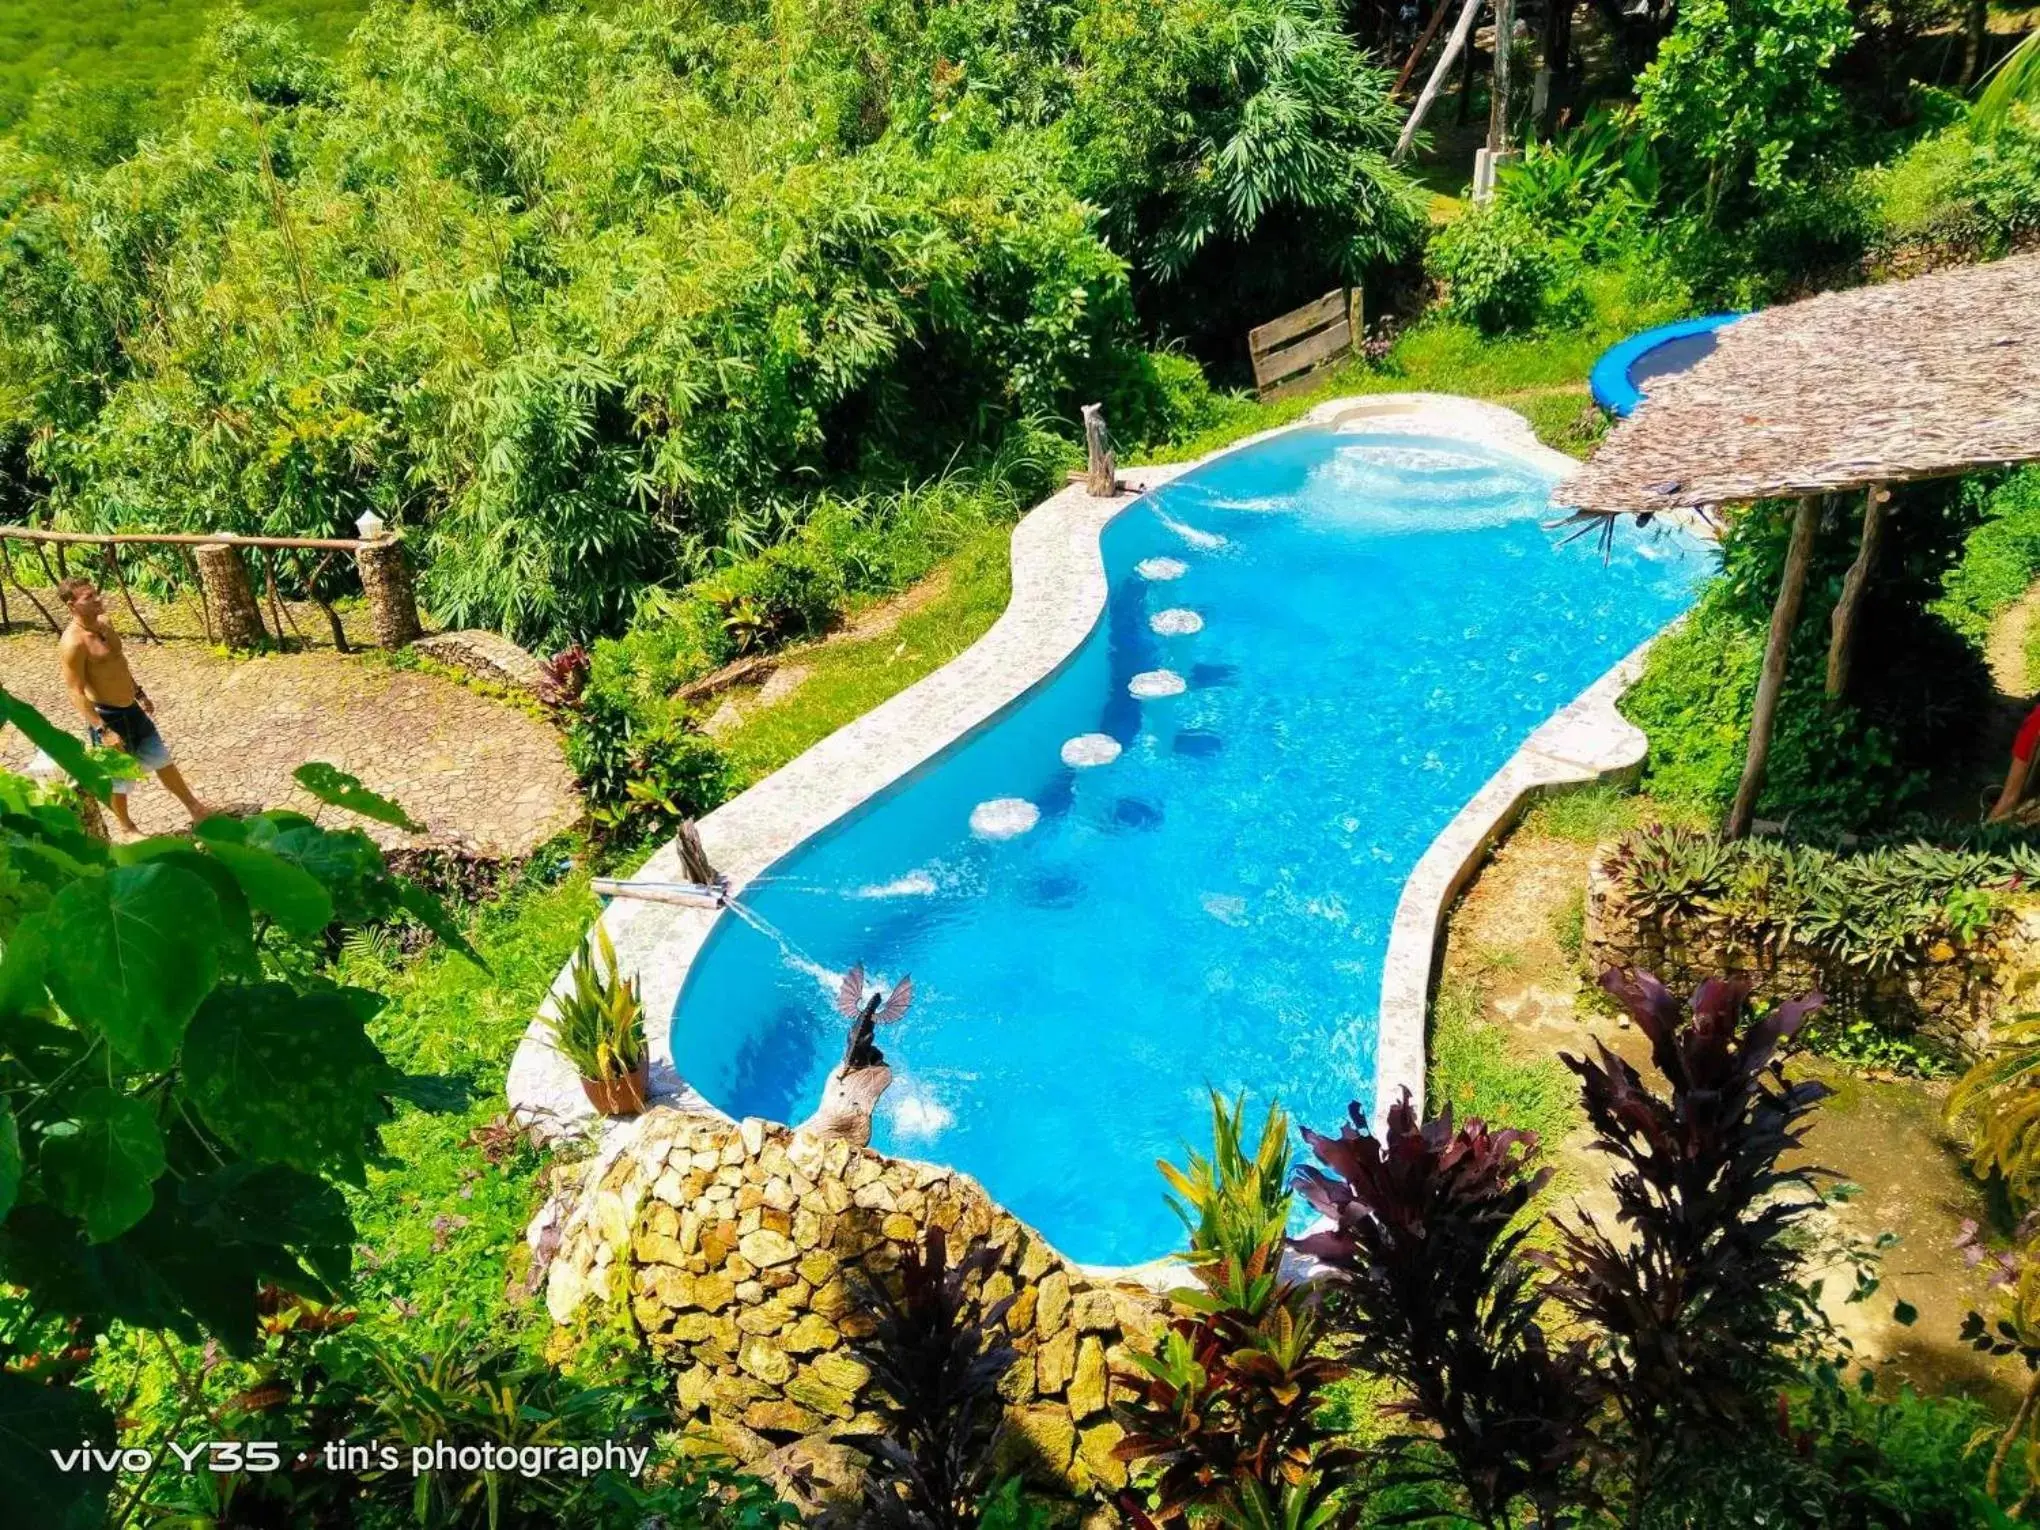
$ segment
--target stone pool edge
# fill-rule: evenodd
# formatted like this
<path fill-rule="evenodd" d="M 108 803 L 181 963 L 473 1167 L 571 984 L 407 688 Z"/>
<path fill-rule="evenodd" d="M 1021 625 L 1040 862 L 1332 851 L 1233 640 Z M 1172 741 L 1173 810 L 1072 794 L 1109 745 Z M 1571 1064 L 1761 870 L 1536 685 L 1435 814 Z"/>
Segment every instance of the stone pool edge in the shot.
<path fill-rule="evenodd" d="M 1360 422 L 1476 441 L 1541 465 L 1562 480 L 1581 464 L 1539 442 L 1526 419 L 1503 406 L 1454 394 L 1400 393 L 1343 396 L 1319 404 L 1296 421 L 1243 438 L 1193 461 L 1121 470 L 1122 491 L 1108 500 L 1074 483 L 1027 511 L 1012 533 L 1012 592 L 1005 610 L 985 634 L 955 659 L 844 726 L 698 822 L 703 847 L 736 893 L 792 850 L 994 718 L 1067 662 L 1094 628 L 1109 594 L 1100 538 L 1106 525 L 1153 489 L 1210 462 L 1295 429 Z M 1422 1103 L 1429 988 L 1445 910 L 1488 848 L 1536 790 L 1599 778 L 1626 765 L 1594 764 L 1617 745 L 1602 741 L 1612 718 L 1624 749 L 1643 738 L 1612 709 L 1640 661 L 1642 647 L 1540 727 L 1437 837 L 1404 883 L 1384 964 L 1375 1094 L 1377 1112 L 1406 1084 Z M 647 1017 L 671 1016 L 684 982 L 720 911 L 615 899 L 599 914 L 623 969 L 638 976 Z M 583 1136 L 594 1117 L 573 1070 L 550 1045 L 545 1022 L 549 999 L 520 1039 L 505 1086 L 512 1115 L 544 1141 Z M 654 1025 L 647 1037 L 652 1059 L 651 1103 L 733 1120 L 680 1077 L 671 1058 L 670 1025 Z M 1091 1274 L 1163 1287 L 1180 1284 L 1180 1265 L 1167 1259 L 1130 1267 L 1079 1266 Z M 636 872 L 637 881 L 683 881 L 677 846 L 669 841 Z M 628 1121 L 604 1122 L 602 1148 Z"/>

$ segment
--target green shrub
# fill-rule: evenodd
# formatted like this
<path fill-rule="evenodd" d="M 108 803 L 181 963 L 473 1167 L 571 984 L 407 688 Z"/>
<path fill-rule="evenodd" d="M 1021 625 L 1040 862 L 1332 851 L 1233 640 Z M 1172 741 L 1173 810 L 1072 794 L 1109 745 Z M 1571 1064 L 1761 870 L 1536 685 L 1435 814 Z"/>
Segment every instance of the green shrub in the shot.
<path fill-rule="evenodd" d="M 1526 143 L 1520 158 L 1501 166 L 1498 197 L 1519 210 L 1545 232 L 1587 261 L 1613 260 L 1636 252 L 1659 196 L 1662 176 L 1650 138 L 1634 129 L 1631 116 L 1596 107 L 1582 124 L 1551 139 Z"/>
<path fill-rule="evenodd" d="M 2026 468 L 1994 484 L 1975 480 L 1967 491 L 1982 522 L 1968 538 L 1960 558 L 1944 575 L 1941 597 L 1931 607 L 1973 646 L 1981 651 L 1994 618 L 2026 593 L 2040 571 L 2040 469 Z"/>
<path fill-rule="evenodd" d="M 1577 272 L 1530 217 L 1509 200 L 1499 198 L 1469 209 L 1434 235 L 1425 256 L 1430 273 L 1446 287 L 1442 307 L 1447 315 L 1472 323 L 1487 333 L 1532 327 L 1578 308 Z"/>
<path fill-rule="evenodd" d="M 1897 490 L 1875 571 L 1862 599 L 1849 695 L 1838 702 L 1824 695 L 1828 618 L 1854 551 L 1860 506 L 1843 502 L 1817 538 L 1800 618 L 1794 631 L 1759 813 L 1806 828 L 1856 829 L 1891 822 L 1923 801 L 1938 768 L 1970 746 L 1992 690 L 1982 662 L 1948 623 L 1930 610 L 1977 514 L 1974 499 L 1942 486 L 1909 486 Z M 1651 739 L 1645 782 L 1652 795 L 1699 809 L 1720 811 L 1733 799 L 1743 764 L 1751 708 L 1792 517 L 1773 505 L 1745 510 L 1723 536 L 1724 572 L 1708 585 L 1683 627 L 1653 645 L 1642 677 L 1620 705 Z"/>
<path fill-rule="evenodd" d="M 2005 831 L 1979 833 L 1971 844 L 1946 846 L 1909 838 L 1840 851 L 1809 843 L 1757 838 L 1725 841 L 1688 829 L 1649 824 L 1620 840 L 1608 863 L 1634 907 L 1657 919 L 1709 917 L 1727 921 L 1761 950 L 1795 940 L 1826 960 L 1834 974 L 1877 974 L 1927 964 L 1941 944 L 1970 944 L 1993 929 L 2006 911 L 2006 891 L 2031 881 L 2040 870 L 2040 846 Z"/>
<path fill-rule="evenodd" d="M 2002 255 L 2014 240 L 2040 228 L 2040 110 L 2015 105 L 1995 131 L 1983 132 L 1964 119 L 1918 141 L 1896 160 L 1863 176 L 1865 188 L 1877 205 L 1879 240 L 1886 245 L 1917 243 L 1948 246 L 1977 260 Z"/>

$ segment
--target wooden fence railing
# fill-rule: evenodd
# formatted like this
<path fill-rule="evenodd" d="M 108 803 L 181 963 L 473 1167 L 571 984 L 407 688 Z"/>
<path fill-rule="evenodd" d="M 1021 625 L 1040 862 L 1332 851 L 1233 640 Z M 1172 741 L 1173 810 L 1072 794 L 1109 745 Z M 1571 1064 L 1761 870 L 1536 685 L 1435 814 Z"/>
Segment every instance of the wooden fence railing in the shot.
<path fill-rule="evenodd" d="M 303 640 L 279 592 L 275 560 L 278 551 L 323 553 L 308 575 L 298 568 L 299 584 L 327 617 L 336 649 L 346 653 L 350 646 L 338 614 L 320 591 L 320 581 L 334 558 L 346 552 L 355 558 L 378 645 L 399 648 L 420 635 L 412 574 L 400 535 L 392 534 L 371 539 L 250 536 L 231 533 L 95 533 L 0 525 L 0 625 L 12 624 L 5 588 L 10 584 L 56 633 L 64 623 L 20 577 L 14 564 L 14 543 L 29 545 L 50 585 L 69 575 L 71 550 L 97 552 L 100 568 L 87 573 L 104 581 L 109 575 L 145 639 L 159 641 L 134 598 L 121 562 L 122 546 L 160 546 L 180 549 L 197 588 L 206 638 L 240 649 L 286 639 L 286 624 Z M 274 633 L 265 622 L 244 555 L 257 551 Z"/>
<path fill-rule="evenodd" d="M 1265 399 L 1297 386 L 1310 372 L 1353 351 L 1362 338 L 1361 290 L 1357 288 L 1341 288 L 1249 331 L 1248 344 L 1258 394 Z"/>

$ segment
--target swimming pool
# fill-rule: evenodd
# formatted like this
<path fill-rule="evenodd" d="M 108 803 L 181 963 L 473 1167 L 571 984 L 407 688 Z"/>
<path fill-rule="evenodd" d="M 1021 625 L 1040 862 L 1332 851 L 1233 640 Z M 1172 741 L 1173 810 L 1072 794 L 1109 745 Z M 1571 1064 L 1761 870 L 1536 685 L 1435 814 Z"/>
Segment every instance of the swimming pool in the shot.
<path fill-rule="evenodd" d="M 1439 829 L 1536 726 L 1683 607 L 1712 563 L 1709 549 L 1669 527 L 1620 541 L 1605 568 L 1590 539 L 1560 550 L 1539 524 L 1551 480 L 1519 457 L 1457 439 L 1313 427 L 1289 432 L 1213 461 L 1136 502 L 1102 534 L 1110 594 L 1098 626 L 1062 667 L 986 725 L 783 857 L 741 894 L 757 925 L 724 915 L 694 959 L 675 1009 L 670 1049 L 679 1074 L 724 1111 L 798 1122 L 812 1110 L 844 1040 L 828 996 L 852 962 L 890 980 L 912 972 L 918 998 L 904 1022 L 879 1036 L 897 1075 L 874 1124 L 874 1146 L 963 1168 L 1072 1258 L 1105 1265 L 1146 1261 L 1179 1245 L 1153 1161 L 1207 1143 L 1206 1086 L 1281 1099 L 1301 1122 L 1333 1127 L 1351 1098 L 1371 1099 L 1382 954 L 1403 878 Z"/>

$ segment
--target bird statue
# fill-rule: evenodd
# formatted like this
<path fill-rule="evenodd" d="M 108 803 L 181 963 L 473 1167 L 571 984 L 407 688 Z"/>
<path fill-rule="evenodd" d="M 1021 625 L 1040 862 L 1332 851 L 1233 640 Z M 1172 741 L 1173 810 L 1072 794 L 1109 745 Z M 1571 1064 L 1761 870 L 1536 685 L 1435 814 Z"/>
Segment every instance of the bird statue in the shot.
<path fill-rule="evenodd" d="M 885 1058 L 875 1041 L 876 1028 L 896 1023 L 906 1014 L 913 997 L 912 978 L 905 975 L 889 992 L 875 988 L 867 998 L 865 991 L 865 975 L 861 962 L 845 974 L 835 999 L 837 1011 L 852 1025 L 841 1067 L 844 1074 L 885 1065 Z"/>

